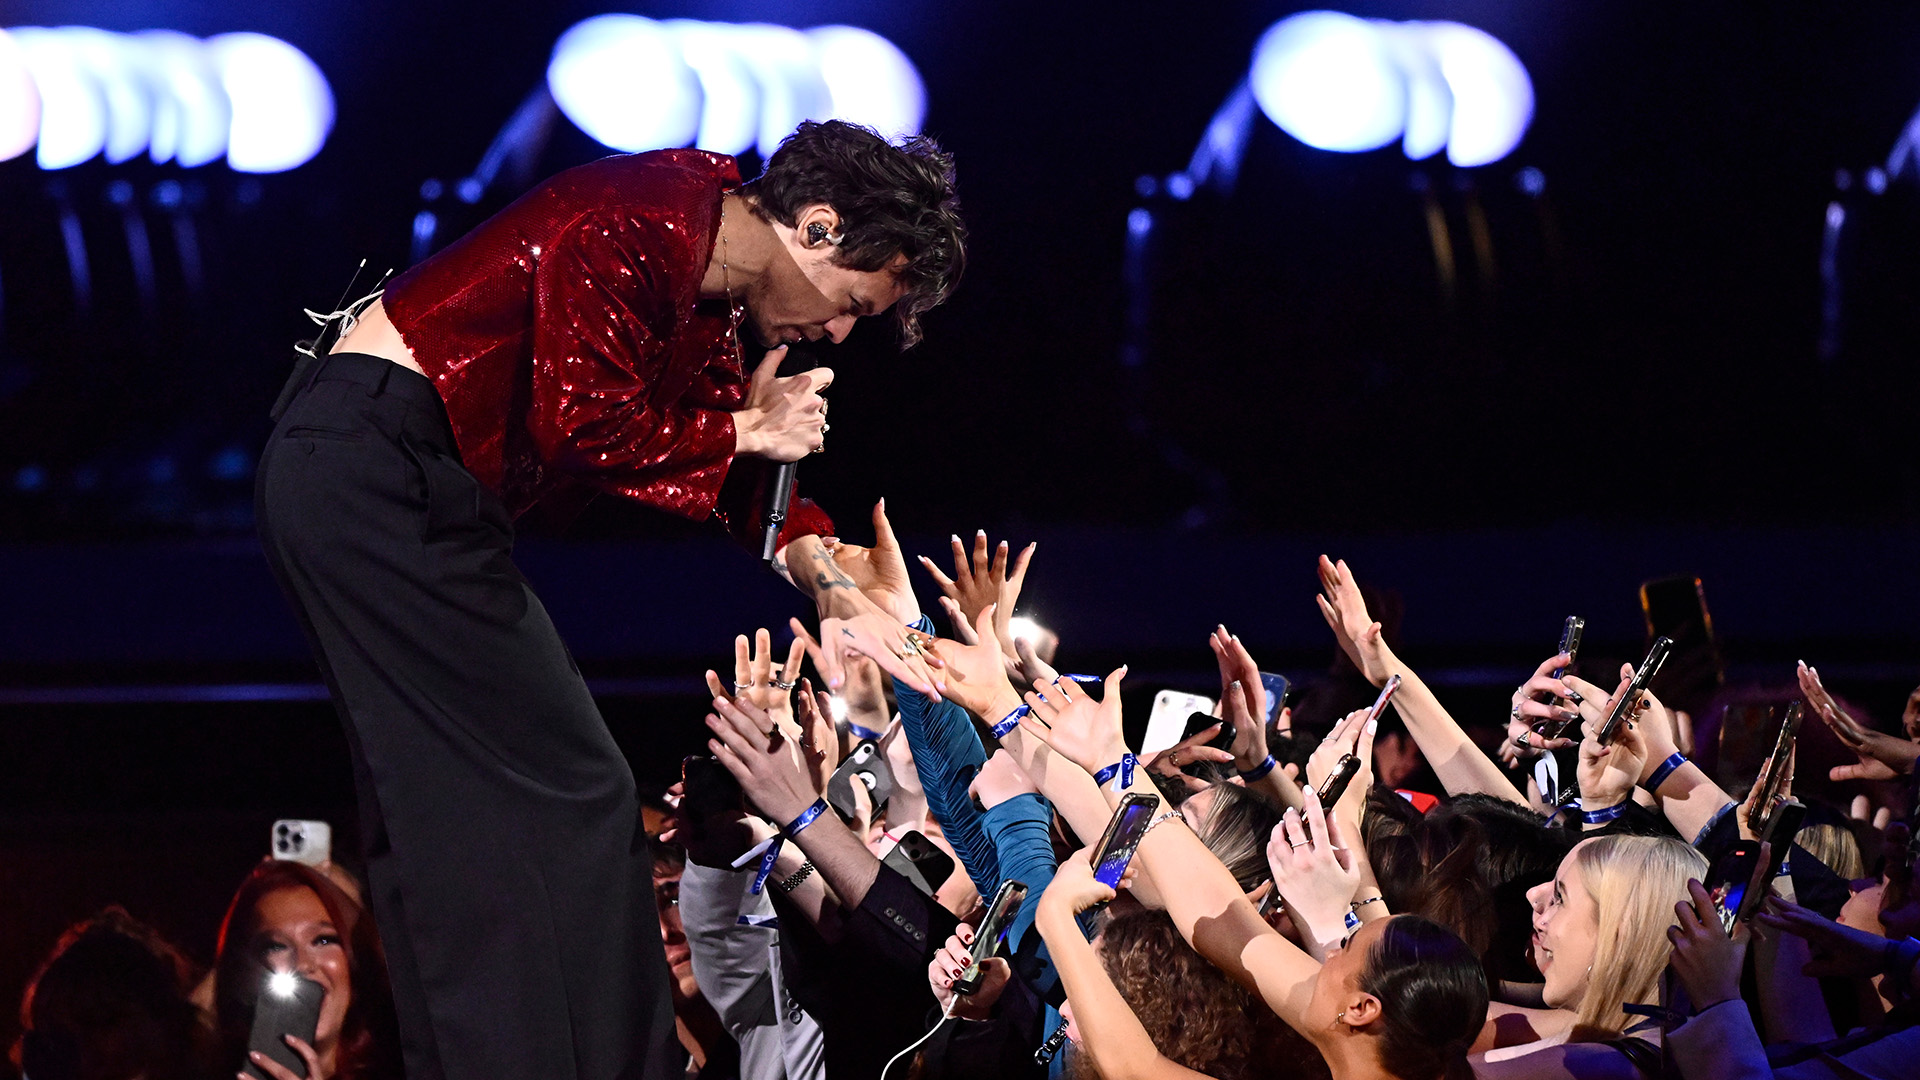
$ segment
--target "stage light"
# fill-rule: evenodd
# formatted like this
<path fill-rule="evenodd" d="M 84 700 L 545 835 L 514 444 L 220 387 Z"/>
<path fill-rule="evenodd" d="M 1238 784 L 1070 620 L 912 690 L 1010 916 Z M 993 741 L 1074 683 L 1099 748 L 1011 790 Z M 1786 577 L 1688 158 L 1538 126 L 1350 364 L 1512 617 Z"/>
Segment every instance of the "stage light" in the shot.
<path fill-rule="evenodd" d="M 590 136 L 609 147 L 626 152 L 690 144 L 699 128 L 702 93 L 699 81 L 658 22 L 635 15 L 611 14 L 592 17 L 567 30 L 556 43 L 547 73 L 548 86 L 561 110 Z"/>
<path fill-rule="evenodd" d="M 892 42 L 868 30 L 843 25 L 817 27 L 806 32 L 817 51 L 819 69 L 829 91 L 832 116 L 871 127 L 890 139 L 918 133 L 924 120 L 926 96 L 921 78 L 911 61 Z"/>
<path fill-rule="evenodd" d="M 89 69 L 83 65 L 64 35 L 54 29 L 25 27 L 9 31 L 19 46 L 28 71 L 37 88 L 41 104 L 36 160 L 42 169 L 62 169 L 80 164 L 98 155 L 106 145 L 107 130 L 106 102 Z"/>
<path fill-rule="evenodd" d="M 20 45 L 6 31 L 0 31 L 0 161 L 9 160 L 33 148 L 38 139 L 42 106 L 39 92 L 27 65 L 27 59 Z"/>
<path fill-rule="evenodd" d="M 548 88 L 564 114 L 589 135 L 613 149 L 631 151 L 691 145 L 732 156 L 753 148 L 769 156 L 800 121 L 836 118 L 869 126 L 891 139 L 917 133 L 924 118 L 926 91 L 912 62 L 887 40 L 862 28 L 834 25 L 804 31 L 766 23 L 734 24 L 679 20 L 657 23 L 632 15 L 603 15 L 575 24 L 556 44 L 548 70 Z"/>
<path fill-rule="evenodd" d="M 726 40 L 727 29 L 721 25 L 680 18 L 662 24 L 674 41 L 684 62 L 696 73 L 703 96 L 695 146 L 714 152 L 735 156 L 755 146 L 757 138 L 757 121 L 761 107 L 760 84 L 746 64 Z"/>
<path fill-rule="evenodd" d="M 1321 149 L 1351 153 L 1374 149 L 1400 138 L 1407 158 L 1420 161 L 1445 149 L 1452 163 L 1468 168 L 1500 160 L 1516 148 L 1533 118 L 1534 91 L 1524 66 L 1508 47 L 1482 30 L 1454 22 L 1373 22 L 1333 11 L 1307 11 L 1290 16 L 1269 28 L 1255 46 L 1249 81 L 1259 108 L 1278 126 L 1303 143 Z"/>
<path fill-rule="evenodd" d="M 138 51 L 125 36 L 87 27 L 72 26 L 59 29 L 75 60 L 85 68 L 99 88 L 105 107 L 106 129 L 103 149 L 108 163 L 117 164 L 130 160 L 146 148 L 151 138 L 153 121 L 153 100 L 140 70 Z"/>
<path fill-rule="evenodd" d="M 232 106 L 220 82 L 219 74 L 199 40 L 183 33 L 165 30 L 149 30 L 135 35 L 141 44 L 145 73 L 155 92 L 153 132 L 149 155 L 155 163 L 174 161 L 184 167 L 197 167 L 217 160 L 226 153 L 232 125 Z"/>
<path fill-rule="evenodd" d="M 1381 147 L 1399 137 L 1406 127 L 1407 83 L 1377 28 L 1363 19 L 1332 11 L 1308 11 L 1285 18 L 1265 32 L 1255 47 L 1250 80 L 1257 103 L 1275 124 L 1300 141 L 1318 149 L 1353 153 Z"/>
<path fill-rule="evenodd" d="M 1498 39 L 1476 28 L 1450 21 L 1419 24 L 1455 100 L 1447 143 L 1448 159 L 1457 166 L 1470 167 L 1493 163 L 1516 149 L 1532 119 L 1535 98 L 1529 76 L 1516 55 Z"/>
<path fill-rule="evenodd" d="M 233 110 L 227 154 L 228 164 L 237 171 L 256 173 L 282 172 L 304 163 L 317 154 L 331 129 L 335 103 L 324 75 L 304 53 L 284 41 L 261 34 L 244 32 L 216 35 L 205 42 Z"/>

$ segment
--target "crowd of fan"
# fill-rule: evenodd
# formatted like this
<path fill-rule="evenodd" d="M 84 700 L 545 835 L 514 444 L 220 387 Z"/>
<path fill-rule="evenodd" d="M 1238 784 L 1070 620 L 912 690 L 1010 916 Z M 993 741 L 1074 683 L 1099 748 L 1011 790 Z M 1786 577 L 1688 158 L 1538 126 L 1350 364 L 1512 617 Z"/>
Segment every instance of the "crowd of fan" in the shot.
<path fill-rule="evenodd" d="M 709 671 L 711 755 L 694 758 L 651 816 L 661 921 L 687 1075 L 714 1078 L 1170 1077 L 1443 1080 L 1725 1080 L 1920 1076 L 1920 898 L 1911 885 L 1920 689 L 1909 699 L 1900 735 L 1881 731 L 1800 664 L 1792 693 L 1725 692 L 1682 708 L 1647 693 L 1628 703 L 1626 724 L 1603 732 L 1634 672 L 1599 672 L 1550 656 L 1522 683 L 1483 747 L 1396 654 L 1346 564 L 1321 559 L 1319 606 L 1341 649 L 1346 673 L 1271 711 L 1256 662 L 1224 626 L 1208 640 L 1220 670 L 1219 727 L 1135 760 L 1124 735 L 1120 670 L 1099 679 L 1054 670 L 1052 642 L 1016 637 L 1012 618 L 1033 552 L 954 541 L 951 576 L 930 563 L 950 632 L 936 637 L 881 509 L 873 547 L 829 542 L 844 581 L 915 631 L 910 648 L 940 691 L 926 696 L 870 664 L 850 666 L 831 695 L 800 675 L 811 640 L 802 628 L 780 658 L 767 631 L 737 639 L 731 679 Z M 256 868 L 231 903 L 213 972 L 198 980 L 178 951 L 117 909 L 69 930 L 27 992 L 15 1060 L 31 1078 L 195 1077 L 212 1060 L 228 1075 L 242 1063 L 260 968 L 295 968 L 327 989 L 315 1040 L 293 1046 L 314 1077 L 399 1076 L 379 943 L 346 874 L 277 860 Z M 1731 712 L 1794 702 L 1811 717 L 1782 768 L 1724 753 L 1715 728 Z M 1096 878 L 1088 853 L 1128 794 L 1152 801 L 1152 816 L 1118 890 Z M 975 941 L 984 911 L 1009 880 L 1023 884 L 1026 898 L 992 941 Z M 1797 835 L 1753 835 L 1790 796 L 1807 807 Z M 1317 794 L 1348 757 L 1359 772 L 1330 806 Z M 1743 887 L 1769 890 L 1749 919 L 1729 915 Z M 1545 753 L 1566 767 L 1543 793 L 1533 764 Z M 1371 720 L 1367 702 L 1397 675 L 1390 713 Z M 1763 872 L 1776 845 L 1788 852 L 1770 885 Z M 274 1080 L 299 1074 L 256 1062 Z"/>

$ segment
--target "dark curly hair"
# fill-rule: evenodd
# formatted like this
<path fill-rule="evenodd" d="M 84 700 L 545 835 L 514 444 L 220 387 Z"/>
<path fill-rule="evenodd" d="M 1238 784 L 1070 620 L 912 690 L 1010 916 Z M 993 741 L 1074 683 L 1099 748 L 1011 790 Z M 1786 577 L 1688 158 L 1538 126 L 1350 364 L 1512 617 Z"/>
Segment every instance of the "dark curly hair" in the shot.
<path fill-rule="evenodd" d="M 907 262 L 897 273 L 906 291 L 892 309 L 903 347 L 910 347 L 921 339 L 919 317 L 949 297 L 964 270 L 966 230 L 959 215 L 952 157 L 923 135 L 895 145 L 867 127 L 834 120 L 801 123 L 770 157 L 763 174 L 743 186 L 758 213 L 793 228 L 805 207 L 830 205 L 840 217 L 841 241 L 834 254 L 838 264 L 863 273 L 883 270 L 904 254 Z"/>
<path fill-rule="evenodd" d="M 1489 1000 L 1488 985 L 1478 957 L 1454 932 L 1417 914 L 1393 916 L 1367 955 L 1358 988 L 1380 1000 L 1382 1032 L 1379 1048 L 1382 1067 L 1402 1080 L 1468 1080 L 1473 1074 L 1467 1060 L 1468 1050 L 1485 1023 Z"/>
<path fill-rule="evenodd" d="M 1156 1048 L 1170 1060 L 1218 1080 L 1252 1080 L 1255 1076 L 1285 1075 L 1306 1080 L 1327 1074 L 1318 1052 L 1284 1025 L 1269 1009 L 1186 944 L 1165 912 L 1140 910 L 1113 916 L 1105 925 L 1099 941 L 1102 963 L 1121 995 L 1145 1027 Z M 1076 1069 L 1091 1071 L 1089 1057 L 1076 1054 Z"/>
<path fill-rule="evenodd" d="M 259 907 L 264 898 L 283 889 L 310 889 L 326 909 L 347 953 L 351 996 L 339 1035 L 337 1080 L 385 1080 L 402 1076 L 396 1022 L 383 950 L 370 916 L 323 873 L 298 862 L 268 859 L 257 865 L 237 889 L 221 926 L 215 963 L 216 1016 L 226 1057 L 237 1064 L 244 1059 L 252 1016 L 266 966 L 259 949 Z"/>

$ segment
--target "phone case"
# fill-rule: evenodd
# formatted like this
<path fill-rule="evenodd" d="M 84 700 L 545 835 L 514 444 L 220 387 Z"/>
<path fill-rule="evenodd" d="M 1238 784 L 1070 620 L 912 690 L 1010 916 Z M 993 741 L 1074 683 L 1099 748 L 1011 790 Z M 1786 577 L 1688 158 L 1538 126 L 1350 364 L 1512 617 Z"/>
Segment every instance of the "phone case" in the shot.
<path fill-rule="evenodd" d="M 1158 804 L 1158 800 L 1150 796 L 1131 794 L 1122 800 L 1099 843 L 1095 846 L 1092 861 L 1095 879 L 1112 888 L 1118 888 L 1133 855 L 1151 822 L 1152 811 Z"/>
<path fill-rule="evenodd" d="M 305 1062 L 284 1039 L 285 1034 L 294 1036 L 312 1045 L 325 992 L 319 984 L 291 973 L 271 973 L 265 976 L 255 1006 L 248 1047 L 291 1071 L 297 1077 L 307 1077 Z M 245 1067 L 246 1074 L 262 1080 L 269 1080 L 268 1075 L 249 1060 Z M 286 983 L 279 991 L 274 988 L 275 983 Z"/>
<path fill-rule="evenodd" d="M 331 860 L 331 827 L 326 821 L 284 819 L 273 822 L 270 834 L 270 851 L 273 859 L 293 861 L 317 867 Z"/>
<path fill-rule="evenodd" d="M 1008 880 L 1002 884 L 977 932 L 971 950 L 974 960 L 955 981 L 952 988 L 956 994 L 970 994 L 976 991 L 983 976 L 982 962 L 999 954 L 1005 933 L 1019 912 L 1028 890 L 1024 883 Z"/>
<path fill-rule="evenodd" d="M 876 813 L 889 799 L 894 786 L 893 776 L 884 756 L 873 742 L 861 742 L 846 760 L 842 762 L 829 779 L 826 796 L 829 803 L 844 818 L 851 819 L 856 813 L 856 804 L 851 785 L 858 781 L 868 789 L 870 803 Z"/>
<path fill-rule="evenodd" d="M 899 842 L 881 862 L 906 878 L 927 895 L 932 896 L 955 870 L 954 860 L 919 832 L 910 830 L 902 836 Z"/>
<path fill-rule="evenodd" d="M 1194 712 L 1211 713 L 1215 703 L 1204 696 L 1170 690 L 1161 690 L 1156 695 L 1139 752 L 1143 756 L 1165 749 L 1179 741 L 1188 717 Z"/>

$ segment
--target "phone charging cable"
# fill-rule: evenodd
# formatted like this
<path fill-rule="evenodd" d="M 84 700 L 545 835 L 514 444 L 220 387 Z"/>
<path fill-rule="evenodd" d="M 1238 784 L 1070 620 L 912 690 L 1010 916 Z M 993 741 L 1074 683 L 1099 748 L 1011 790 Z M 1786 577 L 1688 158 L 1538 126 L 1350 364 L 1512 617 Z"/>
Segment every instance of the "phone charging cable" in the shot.
<path fill-rule="evenodd" d="M 940 1020 L 924 1035 L 894 1056 L 882 1069 L 879 1080 L 885 1080 L 892 1067 L 902 1059 L 907 1057 L 933 1037 L 953 1015 L 953 1011 L 963 995 L 955 993 L 944 1011 Z"/>

